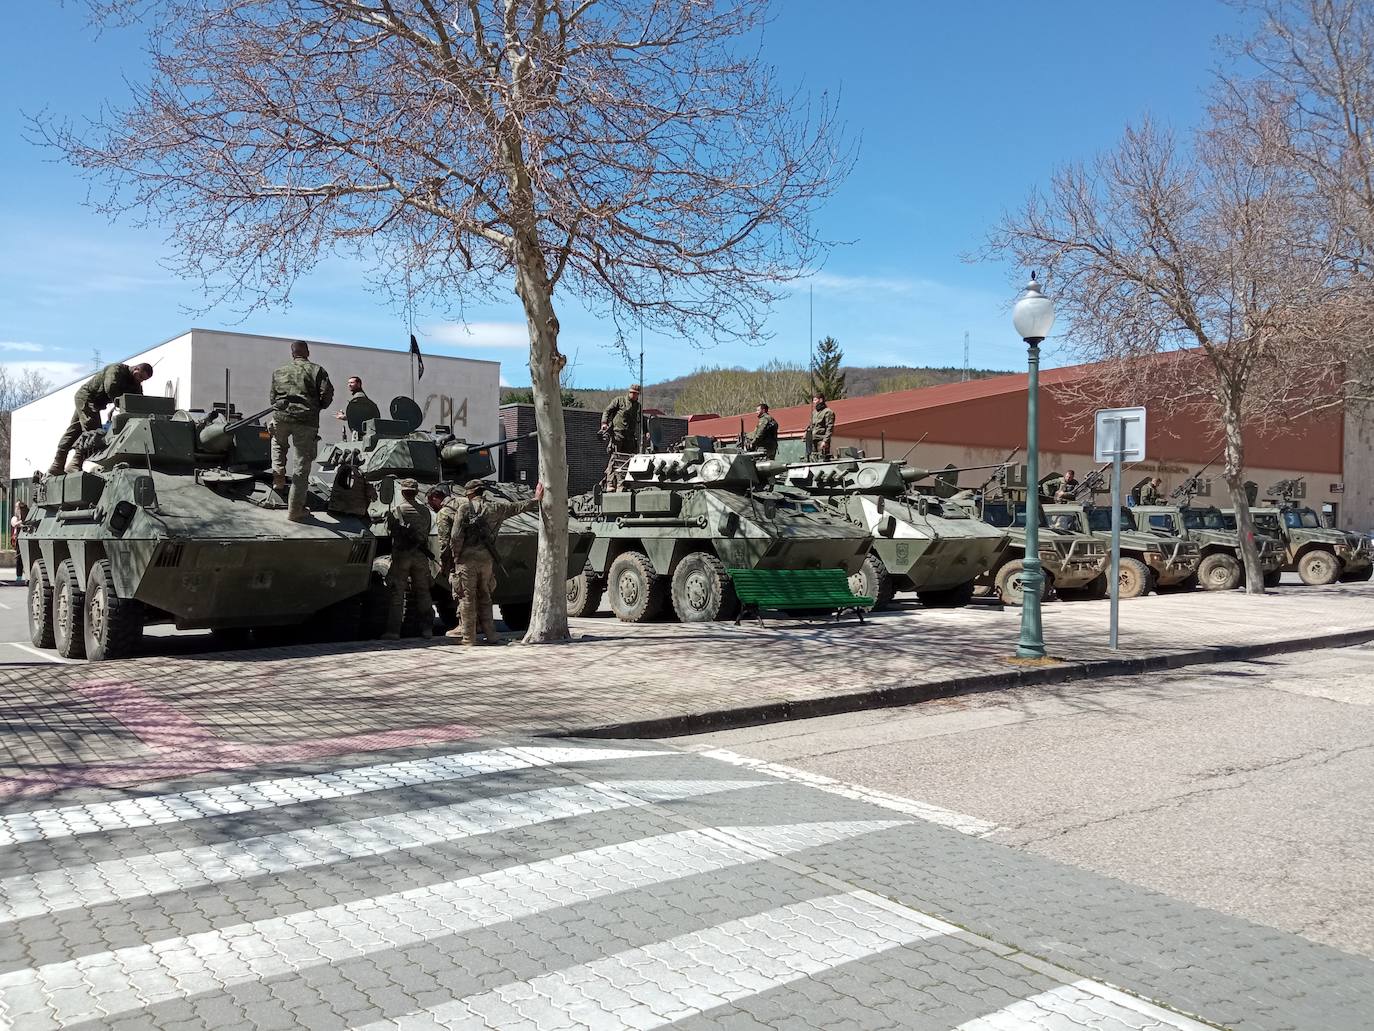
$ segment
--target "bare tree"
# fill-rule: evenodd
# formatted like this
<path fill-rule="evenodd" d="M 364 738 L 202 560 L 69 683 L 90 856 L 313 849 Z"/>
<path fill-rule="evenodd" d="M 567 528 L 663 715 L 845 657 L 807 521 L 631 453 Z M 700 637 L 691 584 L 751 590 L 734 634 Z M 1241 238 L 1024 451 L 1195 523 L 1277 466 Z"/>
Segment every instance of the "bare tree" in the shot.
<path fill-rule="evenodd" d="M 680 415 L 711 413 L 726 415 L 752 413 L 760 402 L 779 407 L 806 403 L 809 399 L 809 375 L 804 367 L 774 359 L 757 370 L 718 367 L 698 369 L 675 400 L 675 411 Z"/>
<path fill-rule="evenodd" d="M 988 252 L 1046 272 L 1072 348 L 1082 360 L 1101 363 L 1093 375 L 1060 395 L 1082 414 L 1107 402 L 1147 402 L 1156 412 L 1185 416 L 1214 427 L 1224 449 L 1223 474 L 1238 516 L 1248 591 L 1264 590 L 1244 488 L 1245 432 L 1281 432 L 1292 420 L 1332 403 L 1340 395 L 1341 353 L 1330 341 L 1360 320 L 1322 228 L 1310 218 L 1301 184 L 1261 136 L 1245 137 L 1213 125 L 1184 153 L 1169 134 L 1148 123 L 1127 130 L 1119 146 L 1088 164 L 1058 169 L 1046 193 L 1034 192 L 1023 210 L 1006 216 L 990 238 Z"/>
<path fill-rule="evenodd" d="M 622 327 L 643 323 L 664 332 L 718 339 L 757 336 L 771 286 L 811 264 L 820 248 L 808 215 L 848 168 L 828 102 L 813 109 L 778 88 L 771 70 L 744 49 L 766 20 L 764 0 L 88 0 L 98 19 L 140 19 L 148 31 L 154 65 L 149 83 L 133 86 L 131 103 L 83 129 L 40 118 L 36 131 L 105 188 L 104 211 L 144 211 L 167 228 L 182 273 L 203 278 L 212 295 L 268 304 L 286 299 L 299 276 L 335 250 L 371 258 L 378 283 L 395 299 L 436 298 L 446 306 L 513 288 L 527 317 L 544 497 L 530 642 L 567 639 L 565 595 L 567 496 L 556 298 L 575 294 Z"/>
<path fill-rule="evenodd" d="M 8 476 L 12 439 L 12 424 L 10 413 L 17 408 L 47 394 L 52 388 L 52 382 L 35 368 L 21 366 L 16 368 L 0 364 L 0 469 L 7 470 L 3 475 Z"/>

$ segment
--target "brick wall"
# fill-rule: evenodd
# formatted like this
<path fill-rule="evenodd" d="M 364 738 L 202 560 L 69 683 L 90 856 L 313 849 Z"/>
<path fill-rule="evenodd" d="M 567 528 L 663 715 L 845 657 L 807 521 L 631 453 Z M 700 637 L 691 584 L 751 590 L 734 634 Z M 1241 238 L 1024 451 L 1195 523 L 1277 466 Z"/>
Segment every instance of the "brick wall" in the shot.
<path fill-rule="evenodd" d="M 569 471 L 569 490 L 573 495 L 591 490 L 604 474 L 607 457 L 605 445 L 596 435 L 600 422 L 600 412 L 586 409 L 564 409 Z M 534 437 L 503 446 L 499 474 L 500 480 L 532 484 L 538 479 L 538 445 Z M 505 404 L 500 407 L 501 436 L 505 438 L 527 434 L 535 429 L 534 407 L 528 404 Z M 687 434 L 687 419 L 651 415 L 651 432 L 660 448 L 671 447 Z"/>

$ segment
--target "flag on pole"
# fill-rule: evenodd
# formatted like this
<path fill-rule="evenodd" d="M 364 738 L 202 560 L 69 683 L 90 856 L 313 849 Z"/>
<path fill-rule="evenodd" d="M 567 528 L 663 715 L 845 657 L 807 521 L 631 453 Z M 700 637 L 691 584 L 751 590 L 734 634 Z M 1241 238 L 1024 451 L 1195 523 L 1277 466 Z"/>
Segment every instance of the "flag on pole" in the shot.
<path fill-rule="evenodd" d="M 424 371 L 424 362 L 416 338 L 413 333 L 410 336 L 410 343 L 409 352 L 415 359 L 418 370 L 417 378 L 422 379 Z"/>

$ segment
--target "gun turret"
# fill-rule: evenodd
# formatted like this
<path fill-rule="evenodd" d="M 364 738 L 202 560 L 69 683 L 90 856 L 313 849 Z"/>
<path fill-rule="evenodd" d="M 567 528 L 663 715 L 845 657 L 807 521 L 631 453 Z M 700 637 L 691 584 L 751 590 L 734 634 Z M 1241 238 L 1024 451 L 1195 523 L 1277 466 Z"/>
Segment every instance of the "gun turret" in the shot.
<path fill-rule="evenodd" d="M 257 413 L 226 422 L 220 413 L 214 413 L 203 423 L 198 432 L 198 444 L 201 451 L 213 454 L 225 454 L 233 448 L 235 431 L 254 422 L 273 411 L 274 407 L 271 406 Z"/>
<path fill-rule="evenodd" d="M 1266 496 L 1280 499 L 1281 505 L 1285 507 L 1295 505 L 1298 500 L 1305 498 L 1306 494 L 1304 481 L 1306 477 L 1295 477 L 1297 478 L 1283 479 L 1278 481 L 1266 490 Z"/>
<path fill-rule="evenodd" d="M 1214 464 L 1224 451 L 1224 448 L 1202 467 L 1175 487 L 1169 496 L 1170 503 L 1182 507 L 1186 507 L 1193 497 L 1203 493 L 1210 482 L 1210 478 L 1204 478 L 1203 473 Z"/>
<path fill-rule="evenodd" d="M 515 442 L 533 437 L 537 434 L 536 430 L 487 443 L 471 443 L 455 440 L 440 444 L 440 458 L 446 464 L 466 463 L 470 456 Z"/>

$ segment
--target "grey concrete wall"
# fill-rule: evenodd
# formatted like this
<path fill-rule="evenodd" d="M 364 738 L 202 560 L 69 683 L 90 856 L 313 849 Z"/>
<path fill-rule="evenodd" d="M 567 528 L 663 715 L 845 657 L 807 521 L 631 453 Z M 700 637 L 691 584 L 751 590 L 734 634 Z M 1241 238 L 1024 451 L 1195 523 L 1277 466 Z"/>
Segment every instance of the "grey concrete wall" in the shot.
<path fill-rule="evenodd" d="M 606 445 L 596 436 L 600 423 L 600 411 L 564 408 L 569 470 L 569 490 L 573 495 L 589 491 L 602 478 L 607 460 Z M 534 437 L 504 446 L 500 474 L 502 480 L 532 485 L 538 480 L 538 446 Z M 534 406 L 527 404 L 505 404 L 500 407 L 501 433 L 502 438 L 526 434 L 535 429 Z M 687 433 L 687 420 L 673 417 L 651 417 L 651 429 L 661 447 L 670 447 L 680 441 Z"/>

